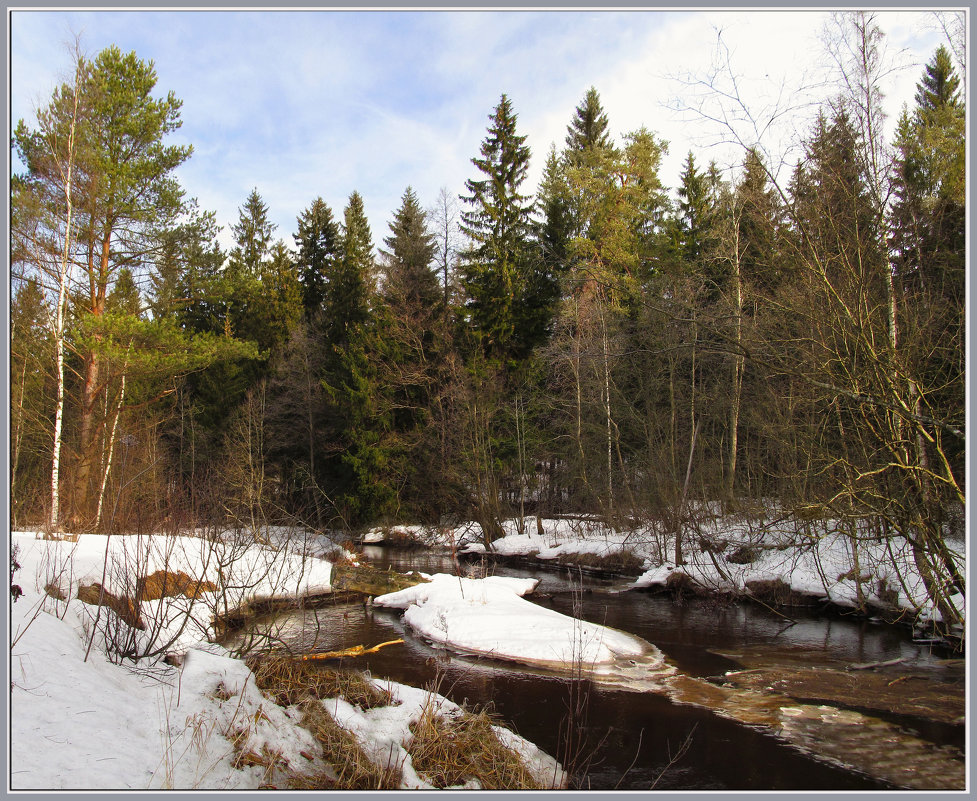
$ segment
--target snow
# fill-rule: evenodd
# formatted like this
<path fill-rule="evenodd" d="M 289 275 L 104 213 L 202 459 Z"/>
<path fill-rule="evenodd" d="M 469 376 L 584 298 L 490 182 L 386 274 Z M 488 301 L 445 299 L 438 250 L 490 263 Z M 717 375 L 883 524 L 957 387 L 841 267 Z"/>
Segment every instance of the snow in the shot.
<path fill-rule="evenodd" d="M 118 664 L 97 636 L 86 658 L 95 609 L 73 598 L 77 585 L 101 580 L 103 560 L 119 568 L 124 558 L 149 573 L 156 569 L 183 570 L 192 576 L 217 578 L 212 545 L 193 537 L 110 537 L 81 535 L 75 543 L 39 540 L 32 533 L 16 532 L 11 535 L 21 569 L 13 577 L 24 593 L 11 607 L 10 786 L 11 790 L 134 790 L 157 789 L 253 790 L 282 777 L 281 769 L 312 775 L 327 769 L 313 736 L 301 726 L 299 709 L 279 707 L 260 692 L 248 667 L 219 645 L 208 642 L 215 592 L 195 601 L 183 598 L 143 603 L 142 616 L 157 620 L 160 637 L 177 637 L 171 649 L 186 649 L 181 669 L 154 659 Z M 365 751 L 380 761 L 397 759 L 403 771 L 403 788 L 431 788 L 413 769 L 403 745 L 411 737 L 409 727 L 428 704 L 436 704 L 440 714 L 457 714 L 460 708 L 436 693 L 373 679 L 392 694 L 395 705 L 362 711 L 337 698 L 321 701 L 340 724 L 355 733 Z M 283 597 L 329 591 L 329 564 L 280 546 L 270 538 L 271 546 L 253 542 L 235 551 L 235 560 L 223 560 L 222 573 L 234 587 L 234 599 L 240 602 L 259 597 Z M 499 727 L 493 728 L 543 781 L 562 782 L 564 775 L 556 762 L 529 742 Z M 268 765 L 235 766 L 235 740 L 240 748 L 267 757 Z M 120 569 L 108 569 L 106 589 L 123 593 L 127 585 Z M 70 599 L 61 602 L 44 593 L 45 585 L 58 582 Z M 178 635 L 176 617 L 191 621 Z M 102 624 L 115 613 L 102 608 Z M 174 607 L 154 618 L 170 601 Z"/>
<path fill-rule="evenodd" d="M 634 532 L 617 532 L 590 518 L 572 519 L 542 520 L 543 534 L 538 534 L 536 517 L 528 517 L 524 519 L 523 533 L 519 533 L 519 522 L 515 519 L 504 521 L 502 528 L 506 535 L 492 543 L 492 551 L 502 555 L 535 555 L 538 559 L 551 560 L 582 554 L 591 554 L 602 557 L 611 556 L 627 549 L 629 540 L 634 538 Z M 459 542 L 465 542 L 463 550 L 470 553 L 480 553 L 486 550 L 481 538 L 481 528 L 475 524 L 471 524 L 460 529 L 456 536 Z"/>
<path fill-rule="evenodd" d="M 30 531 L 10 534 L 21 568 L 14 577 L 24 595 L 11 605 L 10 785 L 15 790 L 255 789 L 276 779 L 275 764 L 312 775 L 325 769 L 317 743 L 301 725 L 298 709 L 278 707 L 259 691 L 247 666 L 214 642 L 214 614 L 261 599 L 298 597 L 330 592 L 331 565 L 320 556 L 337 550 L 330 540 L 285 529 L 264 529 L 257 537 L 241 531 L 212 536 L 80 535 L 76 542 L 43 540 Z M 850 533 L 834 521 L 763 520 L 720 516 L 702 519 L 687 539 L 687 563 L 677 567 L 666 559 L 674 550 L 673 538 L 650 530 L 612 531 L 589 519 L 543 521 L 542 536 L 530 517 L 520 533 L 517 521 L 505 521 L 506 536 L 492 544 L 495 552 L 551 559 L 577 554 L 611 555 L 628 550 L 644 561 L 644 571 L 631 587 L 661 586 L 678 570 L 706 587 L 744 591 L 754 581 L 782 581 L 793 590 L 854 607 L 860 591 L 869 601 L 911 610 L 919 623 L 941 619 L 927 598 L 910 546 L 896 537 L 879 543 L 860 531 L 856 551 Z M 404 622 L 423 638 L 459 652 L 556 669 L 583 669 L 604 680 L 641 681 L 673 671 L 653 645 L 623 632 L 578 620 L 526 600 L 537 581 L 492 576 L 481 580 L 435 573 L 427 583 L 376 598 L 377 605 L 404 610 Z M 437 694 L 388 682 L 377 682 L 394 696 L 394 705 L 363 711 L 337 698 L 323 702 L 339 723 L 356 735 L 365 751 L 379 761 L 397 760 L 405 788 L 428 789 L 404 750 L 410 724 L 430 702 L 439 704 L 443 714 L 455 714 L 458 708 Z M 136 577 L 163 570 L 213 582 L 223 590 L 142 602 L 145 630 L 128 630 L 109 609 L 86 605 L 75 598 L 78 586 L 97 582 L 116 595 L 133 596 Z M 530 743 L 498 727 L 497 735 L 545 777 L 563 777 L 558 765 Z M 474 553 L 483 549 L 477 524 L 434 533 Z M 115 632 L 127 632 L 134 655 L 152 654 L 133 664 L 106 649 L 105 624 Z M 272 766 L 234 766 L 234 738 L 253 753 L 274 755 Z M 958 570 L 965 579 L 965 544 L 951 541 Z M 161 662 L 165 653 L 185 653 L 182 669 Z M 753 557 L 743 565 L 729 557 L 748 545 Z M 68 600 L 57 600 L 44 592 L 51 584 L 61 588 Z M 698 548 L 703 539 L 715 544 L 711 554 Z M 966 607 L 960 593 L 951 599 L 961 611 Z M 89 638 L 97 617 L 99 633 Z"/>
<path fill-rule="evenodd" d="M 326 709 L 339 724 L 356 735 L 373 761 L 379 764 L 399 766 L 403 773 L 402 789 L 433 789 L 431 785 L 420 777 L 414 769 L 410 756 L 402 744 L 408 740 L 409 724 L 420 719 L 426 708 L 433 702 L 440 716 L 451 717 L 462 713 L 462 708 L 436 693 L 393 682 L 373 679 L 377 686 L 390 692 L 393 698 L 393 704 L 364 711 L 339 698 L 323 702 Z M 503 743 L 517 752 L 541 783 L 558 787 L 564 783 L 565 776 L 557 761 L 523 738 L 500 726 L 493 726 L 492 730 Z M 464 789 L 480 789 L 476 784 Z"/>
<path fill-rule="evenodd" d="M 629 551 L 644 562 L 644 571 L 630 586 L 634 588 L 663 586 L 672 572 L 680 572 L 709 589 L 744 592 L 750 582 L 783 581 L 791 590 L 851 608 L 858 606 L 859 590 L 866 601 L 882 608 L 893 604 L 916 615 L 920 624 L 943 619 L 928 597 L 909 543 L 899 536 L 878 542 L 868 531 L 857 531 L 857 550 L 853 550 L 853 538 L 843 522 L 833 520 L 803 521 L 784 515 L 774 518 L 721 515 L 718 509 L 702 508 L 697 515 L 699 522 L 685 533 L 686 563 L 678 567 L 666 557 L 674 552 L 674 536 L 647 527 L 616 531 L 591 518 L 542 520 L 543 534 L 538 534 L 536 517 L 526 517 L 520 534 L 517 520 L 504 521 L 505 536 L 491 543 L 495 554 L 530 556 L 546 561 L 585 553 L 605 557 Z M 486 551 L 478 526 L 468 525 L 454 534 L 469 553 L 481 553 Z M 966 579 L 965 544 L 948 538 L 958 573 Z M 752 547 L 757 558 L 746 564 L 731 563 L 727 557 L 740 547 Z M 712 556 L 697 547 L 703 537 L 722 546 Z M 965 598 L 958 594 L 950 600 L 965 615 Z"/>
<path fill-rule="evenodd" d="M 494 576 L 482 579 L 471 579 L 436 573 L 429 582 L 375 598 L 377 606 L 405 609 L 404 620 L 414 630 L 427 639 L 462 652 L 538 665 L 567 667 L 578 664 L 595 667 L 646 654 L 653 646 L 634 636 L 606 627 L 575 619 L 525 600 L 522 596 L 535 589 L 536 579 L 519 579 Z"/>

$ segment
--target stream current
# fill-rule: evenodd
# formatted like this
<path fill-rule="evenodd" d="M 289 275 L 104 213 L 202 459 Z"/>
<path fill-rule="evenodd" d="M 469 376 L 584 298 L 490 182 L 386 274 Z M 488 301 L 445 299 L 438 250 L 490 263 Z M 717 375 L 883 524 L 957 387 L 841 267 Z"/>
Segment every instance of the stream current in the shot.
<path fill-rule="evenodd" d="M 575 744 L 577 784 L 585 789 L 764 790 L 860 790 L 912 786 L 911 762 L 919 759 L 925 787 L 944 780 L 954 787 L 962 770 L 963 726 L 883 714 L 851 712 L 807 704 L 756 704 L 753 695 L 718 688 L 707 680 L 758 662 L 791 667 L 844 670 L 844 666 L 900 659 L 918 669 L 939 674 L 946 657 L 891 626 L 810 615 L 789 619 L 758 606 L 696 599 L 679 603 L 670 597 L 623 591 L 626 583 L 561 570 L 463 562 L 461 569 L 540 580 L 534 602 L 636 635 L 656 645 L 681 675 L 668 693 L 640 692 L 494 660 L 463 657 L 432 646 L 413 634 L 402 621 L 401 612 L 353 602 L 302 610 L 257 621 L 256 628 L 303 652 L 341 649 L 403 638 L 404 642 L 346 662 L 342 665 L 413 686 L 428 687 L 458 703 L 490 707 L 507 726 L 567 763 L 567 741 Z M 364 554 L 373 566 L 401 571 L 456 572 L 451 555 L 368 546 Z M 875 767 L 895 749 L 900 751 L 892 768 Z"/>

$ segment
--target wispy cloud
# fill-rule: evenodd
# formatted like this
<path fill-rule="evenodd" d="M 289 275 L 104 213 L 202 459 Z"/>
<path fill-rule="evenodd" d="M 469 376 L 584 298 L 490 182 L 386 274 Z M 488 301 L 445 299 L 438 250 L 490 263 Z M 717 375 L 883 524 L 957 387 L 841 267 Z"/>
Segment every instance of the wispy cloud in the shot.
<path fill-rule="evenodd" d="M 673 78 L 684 73 L 704 74 L 711 61 L 720 28 L 744 82 L 796 81 L 803 70 L 823 70 L 826 62 L 817 37 L 825 16 L 820 12 L 671 12 L 669 11 L 288 11 L 17 11 L 11 15 L 11 118 L 30 117 L 34 105 L 45 100 L 70 62 L 62 44 L 77 31 L 90 55 L 113 43 L 155 63 L 161 92 L 172 90 L 183 102 L 180 140 L 194 145 L 195 155 L 179 172 L 187 191 L 228 226 L 253 186 L 266 200 L 280 236 L 290 243 L 296 216 L 319 195 L 340 215 L 352 190 L 363 194 L 376 243 L 380 243 L 405 187 L 412 184 L 424 202 L 432 202 L 441 186 L 460 194 L 486 130 L 488 117 L 503 91 L 510 96 L 534 156 L 529 182 L 536 184 L 550 143 L 561 145 L 573 110 L 591 84 L 598 88 L 616 136 L 644 125 L 671 143 L 661 177 L 674 186 L 687 151 L 732 162 L 731 152 L 705 148 L 716 134 L 679 118 L 665 106 L 683 88 Z M 918 67 L 892 77 L 890 114 L 896 116 L 902 100 L 911 101 L 919 64 L 927 59 L 939 40 L 922 13 L 892 12 L 882 16 L 895 50 L 906 48 Z"/>

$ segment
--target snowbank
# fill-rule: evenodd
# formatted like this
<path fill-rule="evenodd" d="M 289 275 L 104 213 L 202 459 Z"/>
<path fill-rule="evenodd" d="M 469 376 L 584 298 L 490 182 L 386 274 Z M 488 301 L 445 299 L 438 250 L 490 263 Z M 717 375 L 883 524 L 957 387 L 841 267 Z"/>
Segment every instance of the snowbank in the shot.
<path fill-rule="evenodd" d="M 15 578 L 27 595 L 40 599 L 46 586 L 57 587 L 67 598 L 74 598 L 78 587 L 97 583 L 115 596 L 133 598 L 137 595 L 138 579 L 160 571 L 183 574 L 211 583 L 217 591 L 200 591 L 195 599 L 181 595 L 142 602 L 140 610 L 146 629 L 134 632 L 134 649 L 143 654 L 158 644 L 170 643 L 167 650 L 179 652 L 213 636 L 215 617 L 257 599 L 287 599 L 330 592 L 331 562 L 310 555 L 306 547 L 291 548 L 286 540 L 267 545 L 250 538 L 231 536 L 223 541 L 186 536 L 116 535 L 79 535 L 77 542 L 40 540 L 34 533 L 12 532 L 12 547 L 17 547 L 23 570 Z M 114 615 L 105 606 L 99 614 L 96 607 L 79 604 L 84 618 Z"/>
<path fill-rule="evenodd" d="M 505 535 L 491 544 L 493 552 L 503 555 L 532 555 L 543 560 L 552 560 L 584 554 L 590 554 L 600 557 L 609 557 L 631 548 L 629 541 L 634 538 L 636 532 L 618 532 L 592 519 L 544 519 L 542 523 L 543 533 L 538 533 L 536 517 L 528 517 L 524 519 L 523 533 L 519 533 L 518 519 L 507 520 L 501 525 Z M 470 524 L 458 530 L 456 536 L 459 542 L 465 543 L 462 550 L 468 553 L 485 553 L 485 546 L 480 540 L 481 530 L 478 524 Z"/>
<path fill-rule="evenodd" d="M 521 535 L 516 520 L 508 520 L 502 525 L 506 535 L 492 543 L 493 552 L 503 555 L 533 556 L 543 561 L 589 554 L 606 558 L 627 550 L 644 562 L 645 570 L 632 587 L 664 586 L 672 572 L 681 572 L 705 588 L 744 593 L 753 582 L 781 582 L 793 591 L 854 609 L 860 597 L 873 607 L 911 612 L 919 624 L 943 619 L 927 596 L 926 589 L 908 542 L 899 536 L 880 541 L 859 530 L 856 550 L 845 525 L 833 520 L 803 521 L 784 515 L 775 519 L 722 515 L 714 508 L 711 514 L 703 514 L 696 527 L 687 531 L 683 548 L 687 563 L 678 567 L 667 559 L 674 552 L 675 536 L 650 529 L 615 531 L 594 519 L 542 520 L 543 535 L 538 534 L 536 518 L 527 518 Z M 460 527 L 454 535 L 469 554 L 485 552 L 477 523 Z M 965 544 L 950 542 L 958 575 L 966 579 Z M 965 615 L 965 597 L 959 593 L 949 600 Z"/>
<path fill-rule="evenodd" d="M 81 536 L 77 543 L 34 540 L 33 534 L 15 533 L 20 569 L 14 577 L 24 593 L 11 607 L 10 782 L 12 790 L 130 790 L 163 789 L 250 790 L 279 785 L 290 775 L 316 775 L 329 770 L 317 741 L 299 724 L 303 715 L 297 707 L 281 708 L 261 693 L 249 668 L 220 646 L 203 642 L 212 606 L 206 599 L 186 600 L 195 616 L 196 639 L 183 635 L 187 650 L 181 669 L 164 663 L 113 664 L 96 637 L 88 653 L 88 634 L 96 609 L 77 600 L 68 590 L 101 578 L 107 543 L 110 565 L 116 557 L 131 560 L 138 550 L 142 566 L 218 578 L 206 545 L 192 538 L 171 538 L 168 546 L 151 538 Z M 439 695 L 386 681 L 373 682 L 392 694 L 395 705 L 363 711 L 338 698 L 322 701 L 328 712 L 357 737 L 364 751 L 382 764 L 397 758 L 403 772 L 403 788 L 431 789 L 412 768 L 404 746 L 412 736 L 409 727 L 432 702 L 442 714 L 456 714 L 460 708 Z M 222 576 L 234 585 L 241 598 L 329 591 L 329 565 L 278 549 L 253 544 L 242 553 L 234 570 L 225 563 Z M 522 757 L 542 782 L 563 782 L 560 765 L 529 742 L 499 727 L 492 727 L 501 740 Z M 106 575 L 107 590 L 122 594 L 127 586 L 120 570 Z M 43 591 L 48 584 L 60 584 L 67 598 L 59 601 Z M 241 755 L 258 755 L 258 764 Z"/>
<path fill-rule="evenodd" d="M 532 603 L 521 597 L 536 588 L 537 580 L 499 577 L 470 579 L 435 573 L 430 582 L 375 598 L 377 606 L 405 609 L 404 621 L 413 629 L 429 640 L 463 652 L 532 664 L 564 668 L 579 665 L 589 668 L 612 664 L 623 659 L 645 655 L 657 649 L 639 638 L 610 628 L 575 619 Z"/>
<path fill-rule="evenodd" d="M 858 607 L 859 593 L 866 603 L 879 609 L 906 610 L 917 614 L 918 623 L 941 620 L 940 614 L 929 599 L 909 544 L 900 538 L 881 541 L 862 536 L 854 549 L 852 538 L 827 521 L 816 537 L 806 537 L 798 548 L 796 533 L 785 527 L 767 531 L 759 545 L 755 535 L 734 524 L 715 529 L 710 540 L 724 544 L 717 554 L 696 549 L 691 551 L 686 564 L 679 566 L 666 562 L 646 570 L 631 586 L 638 587 L 664 586 L 670 574 L 679 571 L 706 588 L 747 592 L 753 583 L 780 582 L 794 592 L 850 608 Z M 955 560 L 960 576 L 967 576 L 963 548 Z M 950 599 L 965 614 L 965 597 L 960 593 Z M 729 561 L 730 554 L 745 551 L 745 562 Z"/>

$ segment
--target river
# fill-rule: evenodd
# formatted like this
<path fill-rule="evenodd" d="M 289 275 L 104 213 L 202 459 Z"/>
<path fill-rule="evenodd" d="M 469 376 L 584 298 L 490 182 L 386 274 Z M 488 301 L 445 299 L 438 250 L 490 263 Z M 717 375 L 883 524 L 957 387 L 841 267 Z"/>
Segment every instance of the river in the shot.
<path fill-rule="evenodd" d="M 413 635 L 402 622 L 400 612 L 358 603 L 322 606 L 259 621 L 259 628 L 300 650 L 334 650 L 403 638 L 405 642 L 347 662 L 346 667 L 369 670 L 372 675 L 419 687 L 429 687 L 459 703 L 491 707 L 504 724 L 572 766 L 576 784 L 586 789 L 779 790 L 863 790 L 908 786 L 901 777 L 907 761 L 919 760 L 940 782 L 962 770 L 963 726 L 877 712 L 868 717 L 812 705 L 792 705 L 768 720 L 757 714 L 751 695 L 737 691 L 713 700 L 714 678 L 750 665 L 842 670 L 849 665 L 900 660 L 918 672 L 941 675 L 949 661 L 929 644 L 913 642 L 908 632 L 889 625 L 791 612 L 791 619 L 761 606 L 692 599 L 679 603 L 669 596 L 622 591 L 627 583 L 558 570 L 466 562 L 462 570 L 539 579 L 535 602 L 640 636 L 658 647 L 684 678 L 667 693 L 638 692 L 484 659 L 464 658 L 433 647 Z M 455 572 L 451 555 L 368 546 L 364 554 L 373 565 L 400 571 Z M 884 750 L 901 753 L 889 770 L 877 767 Z"/>

